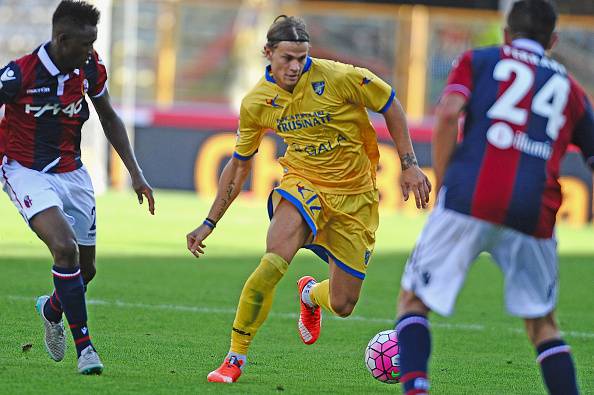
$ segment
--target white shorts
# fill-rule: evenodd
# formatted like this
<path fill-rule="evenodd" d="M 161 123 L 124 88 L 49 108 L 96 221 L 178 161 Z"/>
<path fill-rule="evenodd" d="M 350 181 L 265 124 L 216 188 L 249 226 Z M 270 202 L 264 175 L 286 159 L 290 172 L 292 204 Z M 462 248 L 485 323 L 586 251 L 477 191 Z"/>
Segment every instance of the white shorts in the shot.
<path fill-rule="evenodd" d="M 553 310 L 556 304 L 558 289 L 558 259 L 556 249 L 557 243 L 555 238 L 541 239 L 530 236 L 507 227 L 494 224 L 444 208 L 436 207 L 429 218 L 406 265 L 401 284 L 405 290 L 412 291 L 432 310 L 442 315 L 448 316 L 452 314 L 457 296 L 465 280 L 469 268 L 481 252 L 489 252 L 504 274 L 504 288 L 506 308 L 510 314 L 524 318 L 536 318 L 544 316 Z"/>
<path fill-rule="evenodd" d="M 27 223 L 35 215 L 51 207 L 59 207 L 73 228 L 78 244 L 86 246 L 93 246 L 96 242 L 96 212 L 94 192 L 91 179 L 85 167 L 66 173 L 45 173 L 24 167 L 16 161 L 4 157 L 0 172 L 0 178 L 3 189 L 8 195 Z"/>

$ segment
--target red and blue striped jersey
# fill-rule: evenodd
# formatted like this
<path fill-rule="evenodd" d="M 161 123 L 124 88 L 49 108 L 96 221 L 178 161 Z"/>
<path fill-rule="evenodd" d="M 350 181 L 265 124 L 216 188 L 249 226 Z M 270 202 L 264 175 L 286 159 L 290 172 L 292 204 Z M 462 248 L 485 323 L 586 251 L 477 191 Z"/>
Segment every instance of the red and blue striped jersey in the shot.
<path fill-rule="evenodd" d="M 520 38 L 511 45 L 470 50 L 460 57 L 449 77 L 444 94 L 460 93 L 467 99 L 462 139 L 452 156 L 444 178 L 445 195 L 442 199 L 446 208 L 494 223 L 501 224 L 539 238 L 552 237 L 557 212 L 562 202 L 561 188 L 558 181 L 561 161 L 569 145 L 574 144 L 580 148 L 589 166 L 594 168 L 594 117 L 591 105 L 584 91 L 568 73 L 563 65 L 546 56 L 542 47 L 534 41 Z"/>
<path fill-rule="evenodd" d="M 47 49 L 49 44 L 45 43 L 30 54 L 11 62 L 0 70 L 0 105 L 5 104 L 5 114 L 0 126 L 0 152 L 26 167 L 45 172 L 68 172 L 81 167 L 80 150 L 81 131 L 83 123 L 89 118 L 89 108 L 85 96 L 98 97 L 105 93 L 107 76 L 106 69 L 96 52 L 91 55 L 84 66 L 67 73 L 62 73 L 50 58 Z"/>

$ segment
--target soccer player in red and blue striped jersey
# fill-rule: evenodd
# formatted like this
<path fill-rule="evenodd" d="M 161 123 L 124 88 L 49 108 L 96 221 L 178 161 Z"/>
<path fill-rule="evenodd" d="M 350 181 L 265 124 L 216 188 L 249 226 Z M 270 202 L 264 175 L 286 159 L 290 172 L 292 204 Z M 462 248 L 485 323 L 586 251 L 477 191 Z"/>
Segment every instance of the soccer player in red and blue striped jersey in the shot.
<path fill-rule="evenodd" d="M 554 231 L 555 220 L 562 198 L 559 177 L 561 160 L 570 144 L 574 144 L 581 150 L 588 165 L 594 169 L 594 117 L 591 104 L 583 90 L 562 65 L 546 55 L 545 50 L 552 48 L 557 38 L 554 32 L 557 16 L 554 6 L 546 0 L 521 0 L 514 3 L 507 19 L 504 46 L 468 50 L 455 64 L 437 110 L 437 120 L 433 143 L 438 203 L 422 232 L 403 274 L 397 326 L 403 387 L 406 395 L 428 393 L 427 367 L 431 346 L 427 315 L 430 310 L 448 316 L 453 312 L 455 300 L 471 264 L 482 251 L 489 252 L 504 274 L 506 307 L 511 314 L 524 319 L 529 337 L 536 349 L 546 387 L 551 394 L 573 395 L 578 393 L 575 371 L 569 348 L 562 340 L 554 315 L 558 291 L 558 261 Z M 465 114 L 462 139 L 457 144 L 459 116 Z"/>
<path fill-rule="evenodd" d="M 106 85 L 107 75 L 105 66 L 92 46 L 97 37 L 98 10 L 86 2 L 66 0 L 60 3 L 54 13 L 52 21 L 52 40 L 42 45 L 30 54 L 11 62 L 0 70 L 0 105 L 5 105 L 5 114 L 0 126 L 1 185 L 30 227 L 49 248 L 54 262 L 52 270 L 55 288 L 53 295 L 39 297 L 36 306 L 45 327 L 45 346 L 52 359 L 59 361 L 64 357 L 65 339 L 62 314 L 67 317 L 77 351 L 79 372 L 84 374 L 101 373 L 103 366 L 92 343 L 88 328 L 85 295 L 86 286 L 95 275 L 96 208 L 93 189 L 90 177 L 81 160 L 80 146 L 82 125 L 89 117 L 89 107 L 85 97 L 89 96 L 98 114 L 106 136 L 120 156 L 130 173 L 133 187 L 141 203 L 144 195 L 148 199 L 150 213 L 154 213 L 154 202 L 151 188 L 145 179 L 133 153 L 123 123 L 111 105 Z"/>

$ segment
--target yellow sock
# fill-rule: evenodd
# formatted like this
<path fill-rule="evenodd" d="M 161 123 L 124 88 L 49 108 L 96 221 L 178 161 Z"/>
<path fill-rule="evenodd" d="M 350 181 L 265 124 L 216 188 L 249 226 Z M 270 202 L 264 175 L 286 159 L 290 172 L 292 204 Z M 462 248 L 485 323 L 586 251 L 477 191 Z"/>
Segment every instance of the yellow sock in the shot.
<path fill-rule="evenodd" d="M 330 296 L 329 281 L 328 279 L 314 285 L 310 291 L 310 298 L 312 302 L 321 307 L 329 311 L 333 314 L 338 316 L 338 314 L 332 309 L 330 301 Z"/>
<path fill-rule="evenodd" d="M 277 255 L 272 253 L 266 253 L 262 258 L 259 265 L 253 273 L 249 277 L 244 286 L 240 297 L 231 335 L 231 346 L 230 351 L 239 354 L 246 355 L 249 347 L 256 333 L 267 317 L 271 308 L 276 286 L 287 270 L 289 265 L 284 259 Z"/>

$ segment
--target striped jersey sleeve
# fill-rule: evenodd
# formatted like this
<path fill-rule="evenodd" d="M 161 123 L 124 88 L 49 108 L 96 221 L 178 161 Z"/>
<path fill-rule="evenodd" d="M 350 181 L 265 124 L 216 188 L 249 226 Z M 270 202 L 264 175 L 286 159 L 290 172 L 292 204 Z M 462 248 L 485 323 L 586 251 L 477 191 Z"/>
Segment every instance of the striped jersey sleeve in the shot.
<path fill-rule="evenodd" d="M 473 88 L 472 75 L 472 51 L 467 51 L 454 61 L 453 68 L 448 78 L 442 97 L 448 94 L 455 93 L 464 96 L 467 100 L 469 99 Z"/>

